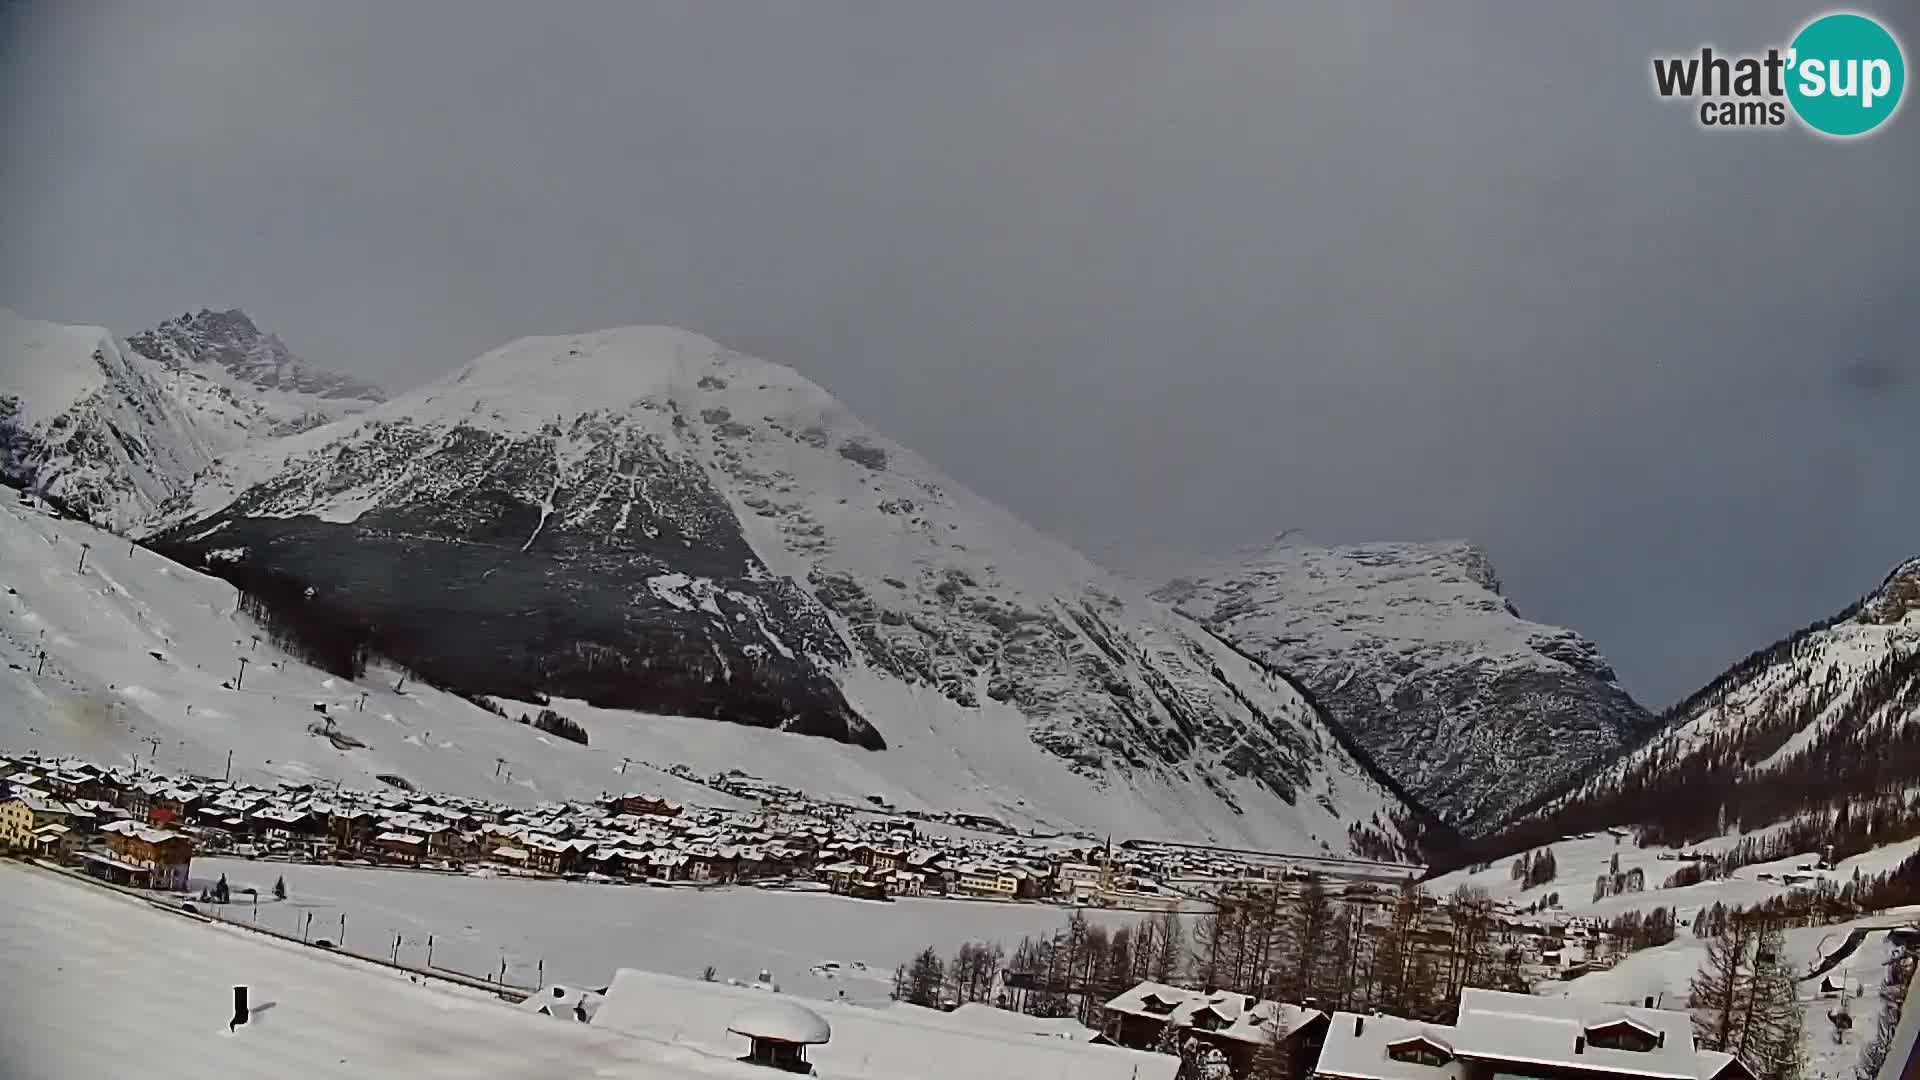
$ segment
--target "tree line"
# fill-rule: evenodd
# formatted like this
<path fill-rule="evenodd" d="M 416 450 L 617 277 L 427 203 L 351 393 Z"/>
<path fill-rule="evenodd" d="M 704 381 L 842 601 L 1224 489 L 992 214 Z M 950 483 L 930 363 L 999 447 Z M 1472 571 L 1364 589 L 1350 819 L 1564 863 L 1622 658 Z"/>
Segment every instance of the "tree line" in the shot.
<path fill-rule="evenodd" d="M 1462 989 L 1469 986 L 1526 991 L 1521 950 L 1497 943 L 1499 924 L 1486 891 L 1470 885 L 1456 889 L 1443 907 L 1417 883 L 1366 901 L 1334 896 L 1316 875 L 1291 890 L 1271 881 L 1224 885 L 1208 896 L 1204 913 L 1188 919 L 1167 911 L 1112 929 L 1093 923 L 1078 910 L 1052 935 L 1024 938 L 1010 950 L 992 942 L 968 942 L 947 959 L 930 946 L 896 969 L 893 988 L 898 999 L 935 1007 L 980 1001 L 1031 1015 L 1074 1018 L 1089 1026 L 1100 1027 L 1105 1003 L 1144 980 L 1334 1010 L 1378 1010 L 1440 1022 L 1452 1021 Z M 982 966 L 1003 963 L 998 982 L 981 976 Z"/>

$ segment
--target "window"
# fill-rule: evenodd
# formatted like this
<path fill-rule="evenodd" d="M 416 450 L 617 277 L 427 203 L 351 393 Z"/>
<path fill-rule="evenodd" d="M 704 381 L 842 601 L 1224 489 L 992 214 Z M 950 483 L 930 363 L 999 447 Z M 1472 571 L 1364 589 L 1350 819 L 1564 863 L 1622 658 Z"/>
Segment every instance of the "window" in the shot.
<path fill-rule="evenodd" d="M 1660 1044 L 1661 1040 L 1657 1034 L 1629 1020 L 1625 1020 L 1589 1028 L 1586 1033 L 1588 1045 L 1596 1048 L 1636 1052 L 1650 1052 Z"/>
<path fill-rule="evenodd" d="M 1393 1061 L 1439 1067 L 1448 1064 L 1452 1059 L 1450 1052 L 1432 1041 L 1422 1038 L 1415 1038 L 1392 1044 L 1388 1046 L 1388 1055 Z"/>

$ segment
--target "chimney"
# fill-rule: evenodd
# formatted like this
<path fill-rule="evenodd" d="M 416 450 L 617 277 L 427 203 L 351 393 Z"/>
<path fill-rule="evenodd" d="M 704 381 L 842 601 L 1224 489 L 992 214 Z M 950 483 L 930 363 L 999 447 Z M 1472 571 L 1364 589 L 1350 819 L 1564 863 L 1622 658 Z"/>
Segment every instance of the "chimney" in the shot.
<path fill-rule="evenodd" d="M 1362 1034 L 1364 1022 L 1364 1017 L 1356 1015 L 1354 1019 L 1354 1027 L 1353 1031 L 1355 1038 Z"/>
<path fill-rule="evenodd" d="M 1644 1007 L 1650 1009 L 1654 1007 L 1654 999 L 1651 995 L 1644 998 Z"/>
<path fill-rule="evenodd" d="M 1586 1041 L 1584 1035 L 1576 1036 L 1574 1047 L 1574 1054 L 1583 1054 L 1585 1049 Z"/>

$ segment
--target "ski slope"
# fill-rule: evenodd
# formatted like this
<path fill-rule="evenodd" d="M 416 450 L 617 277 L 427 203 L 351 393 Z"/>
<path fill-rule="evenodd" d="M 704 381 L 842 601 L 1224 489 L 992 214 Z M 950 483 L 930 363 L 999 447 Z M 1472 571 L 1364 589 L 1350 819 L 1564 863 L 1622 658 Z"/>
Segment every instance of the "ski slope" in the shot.
<path fill-rule="evenodd" d="M 739 800 L 623 758 L 640 752 L 635 740 L 613 737 L 591 750 L 506 720 L 459 698 L 414 684 L 396 691 L 397 675 L 372 670 L 358 683 L 338 678 L 289 658 L 256 636 L 258 628 L 235 612 L 235 591 L 225 583 L 184 568 L 110 534 L 41 513 L 7 497 L 0 506 L 0 685 L 0 747 L 77 755 L 105 764 L 139 760 L 168 770 L 222 776 L 230 753 L 233 775 L 256 782 L 288 781 L 379 788 L 378 774 L 398 774 L 422 789 L 528 806 L 546 800 L 595 797 L 611 789 L 646 789 L 689 804 L 738 808 Z M 344 750 L 307 730 L 324 704 L 338 729 L 366 746 Z"/>
<path fill-rule="evenodd" d="M 398 774 L 419 789 L 524 806 L 643 789 L 688 804 L 740 810 L 743 801 L 664 771 L 682 763 L 704 776 L 733 769 L 824 798 L 857 804 L 878 793 L 900 808 L 988 813 L 1016 825 L 1108 831 L 1120 836 L 1191 837 L 1256 834 L 1283 842 L 1292 832 L 1259 831 L 1276 823 L 1264 815 L 1236 819 L 1200 785 L 1171 783 L 1151 773 L 1117 777 L 1101 789 L 1034 745 L 1012 710 L 985 710 L 965 721 L 933 691 L 878 677 L 850 679 L 849 692 L 864 708 L 888 716 L 895 747 L 880 754 L 826 740 L 698 719 L 596 709 L 561 698 L 553 706 L 583 722 L 592 740 L 587 748 L 502 718 L 468 701 L 374 668 L 357 682 L 332 676 L 280 653 L 237 608 L 234 588 L 81 523 L 50 516 L 9 496 L 0 503 L 0 748 L 77 755 L 101 763 L 139 763 L 219 778 L 230 766 L 236 778 L 380 788 L 379 774 Z M 317 704 L 362 748 L 342 749 L 307 729 L 320 719 Z M 515 715 L 538 707 L 508 702 Z M 1296 812 L 1267 797 L 1277 812 Z"/>

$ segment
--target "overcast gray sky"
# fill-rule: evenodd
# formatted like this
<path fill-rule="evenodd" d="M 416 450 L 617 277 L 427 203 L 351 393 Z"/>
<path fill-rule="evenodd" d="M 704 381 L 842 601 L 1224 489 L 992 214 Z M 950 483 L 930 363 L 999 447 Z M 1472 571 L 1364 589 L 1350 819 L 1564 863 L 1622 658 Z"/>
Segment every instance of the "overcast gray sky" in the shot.
<path fill-rule="evenodd" d="M 1658 708 L 1750 650 L 1847 602 L 1920 547 L 1920 270 L 1920 115 L 1910 101 L 1882 133 L 1843 144 L 1798 131 L 1711 135 L 1648 86 L 1652 53 L 1778 45 L 1819 8 L 1806 4 L 1279 3 L 1274 0 L 872 0 L 214 3 L 0 5 L 0 303 L 36 317 L 134 330 L 190 308 L 242 306 L 311 361 L 406 387 L 515 336 L 646 322 L 673 322 L 798 369 L 968 484 L 1120 569 L 1158 575 L 1294 526 L 1322 541 L 1466 536 L 1488 547 L 1523 613 L 1580 628 L 1603 644 L 1632 690 Z M 1889 19 L 1914 62 L 1920 35 L 1910 4 L 1862 4 Z"/>

